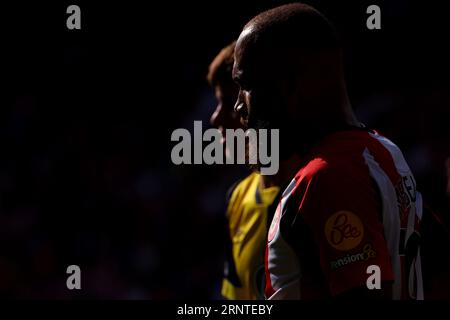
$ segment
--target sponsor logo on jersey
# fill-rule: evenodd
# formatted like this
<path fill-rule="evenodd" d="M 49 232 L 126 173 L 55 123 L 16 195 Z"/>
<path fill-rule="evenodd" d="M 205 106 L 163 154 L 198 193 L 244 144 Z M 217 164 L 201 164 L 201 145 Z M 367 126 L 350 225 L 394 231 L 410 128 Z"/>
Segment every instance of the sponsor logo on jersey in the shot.
<path fill-rule="evenodd" d="M 376 257 L 376 251 L 373 249 L 371 244 L 367 244 L 363 247 L 363 251 L 355 254 L 348 254 L 331 262 L 331 270 L 335 270 L 346 265 L 354 263 L 360 261 L 366 261 L 368 260 Z"/>
<path fill-rule="evenodd" d="M 325 233 L 328 243 L 334 248 L 341 251 L 347 251 L 352 249 L 359 245 L 362 240 L 364 233 L 364 227 L 359 217 L 355 214 L 349 211 L 339 211 L 334 214 L 326 221 L 325 228 Z"/>

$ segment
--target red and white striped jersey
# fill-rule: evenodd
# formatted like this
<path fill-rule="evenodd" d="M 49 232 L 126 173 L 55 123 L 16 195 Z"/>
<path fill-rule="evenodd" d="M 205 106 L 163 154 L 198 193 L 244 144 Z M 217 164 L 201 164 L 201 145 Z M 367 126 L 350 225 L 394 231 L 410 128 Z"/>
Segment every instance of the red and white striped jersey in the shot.
<path fill-rule="evenodd" d="M 334 296 L 354 288 L 366 286 L 368 265 L 377 265 L 380 269 L 382 283 L 392 282 L 392 299 L 423 299 L 423 292 L 419 242 L 420 236 L 418 228 L 422 213 L 421 195 L 416 191 L 415 180 L 399 148 L 389 140 L 375 132 L 360 130 L 346 130 L 331 134 L 314 147 L 301 164 L 301 168 L 283 193 L 270 226 L 267 242 L 265 263 L 266 277 L 266 299 L 317 299 Z"/>

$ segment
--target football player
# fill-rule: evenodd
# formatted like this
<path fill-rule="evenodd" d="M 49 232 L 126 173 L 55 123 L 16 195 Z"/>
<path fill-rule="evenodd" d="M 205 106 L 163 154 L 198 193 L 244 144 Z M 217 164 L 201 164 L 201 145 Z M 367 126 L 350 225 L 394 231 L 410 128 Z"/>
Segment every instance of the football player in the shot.
<path fill-rule="evenodd" d="M 421 195 L 417 192 L 415 180 L 399 148 L 387 138 L 367 128 L 356 119 L 349 101 L 344 78 L 341 49 L 334 27 L 321 13 L 307 5 L 295 3 L 268 10 L 254 17 L 243 29 L 236 43 L 233 76 L 240 89 L 235 107 L 245 127 L 280 129 L 280 179 L 289 178 L 290 182 L 283 192 L 270 226 L 267 239 L 265 263 L 266 281 L 265 296 L 269 299 L 378 298 L 397 299 L 423 299 L 420 251 L 420 234 L 418 229 L 422 212 Z M 296 167 L 296 172 L 289 177 L 290 169 Z"/>

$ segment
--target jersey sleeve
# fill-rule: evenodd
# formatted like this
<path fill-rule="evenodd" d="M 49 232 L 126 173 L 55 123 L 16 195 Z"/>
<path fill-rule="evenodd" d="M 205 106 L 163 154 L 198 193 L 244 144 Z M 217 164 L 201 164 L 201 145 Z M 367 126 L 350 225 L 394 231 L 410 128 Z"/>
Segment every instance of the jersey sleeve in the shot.
<path fill-rule="evenodd" d="M 319 252 L 320 267 L 333 296 L 358 287 L 366 286 L 367 279 L 372 275 L 372 271 L 366 271 L 370 265 L 379 266 L 381 283 L 395 280 L 384 235 L 384 230 L 381 218 L 381 209 L 378 191 L 369 176 L 355 178 L 343 171 L 326 168 L 299 181 L 297 191 L 300 201 L 296 206 L 297 213 L 308 227 Z"/>

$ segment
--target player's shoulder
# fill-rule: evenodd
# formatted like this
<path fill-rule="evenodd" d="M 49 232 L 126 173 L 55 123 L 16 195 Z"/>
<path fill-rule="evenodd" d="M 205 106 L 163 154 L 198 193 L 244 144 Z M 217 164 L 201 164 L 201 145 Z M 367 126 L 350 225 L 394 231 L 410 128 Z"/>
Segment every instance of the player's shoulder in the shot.
<path fill-rule="evenodd" d="M 366 170 L 358 165 L 350 165 L 345 163 L 328 161 L 322 158 L 314 158 L 299 170 L 295 177 L 296 181 L 296 187 L 294 193 L 296 194 L 313 196 L 319 194 L 332 196 L 343 191 L 343 188 L 351 189 L 360 188 L 365 190 L 366 184 L 370 187 L 368 178 Z"/>
<path fill-rule="evenodd" d="M 297 174 L 297 177 L 307 181 L 313 180 L 348 179 L 367 174 L 367 162 L 365 153 L 369 151 L 375 153 L 378 158 L 382 152 L 378 152 L 380 148 L 384 151 L 389 147 L 393 149 L 397 146 L 388 139 L 374 131 L 349 130 L 335 133 L 326 138 L 325 141 L 315 148 L 306 159 Z"/>
<path fill-rule="evenodd" d="M 297 172 L 296 179 L 308 182 L 322 180 L 334 179 L 336 177 L 342 175 L 343 166 L 341 166 L 337 163 L 318 157 L 310 160 Z"/>

